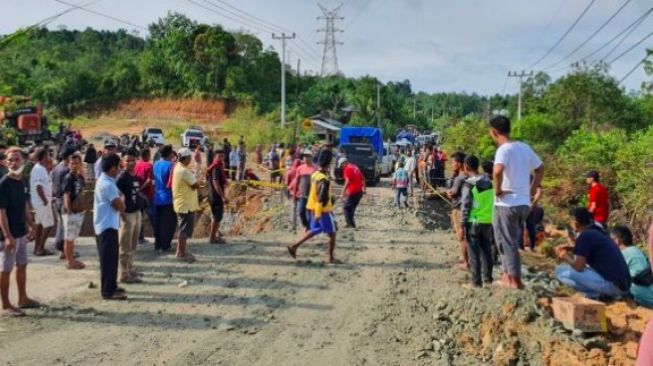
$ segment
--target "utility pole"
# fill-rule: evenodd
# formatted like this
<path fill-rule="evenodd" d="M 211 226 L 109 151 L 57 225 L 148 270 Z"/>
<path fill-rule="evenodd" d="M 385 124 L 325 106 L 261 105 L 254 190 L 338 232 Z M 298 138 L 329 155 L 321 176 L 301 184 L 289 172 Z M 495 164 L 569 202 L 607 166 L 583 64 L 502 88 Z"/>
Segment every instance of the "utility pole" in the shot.
<path fill-rule="evenodd" d="M 296 87 L 296 101 L 297 105 L 298 105 L 300 101 L 300 97 L 299 93 L 300 87 L 301 74 L 300 71 L 301 60 L 298 56 L 297 63 L 297 71 L 296 78 L 297 76 Z M 295 120 L 293 131 L 292 144 L 294 148 L 296 144 L 297 130 L 299 122 L 298 120 Z"/>
<path fill-rule="evenodd" d="M 531 72 L 527 73 L 524 71 L 519 72 L 515 71 L 511 72 L 509 70 L 508 75 L 508 77 L 515 77 L 519 78 L 519 83 L 518 106 L 518 115 L 517 119 L 521 121 L 522 115 L 522 97 L 523 81 L 523 77 L 530 77 L 534 75 L 534 71 L 529 71 Z"/>
<path fill-rule="evenodd" d="M 282 49 L 281 76 L 281 127 L 284 128 L 286 124 L 286 44 L 287 40 L 294 39 L 296 34 L 294 32 L 291 37 L 282 32 L 281 36 L 277 36 L 276 34 L 272 34 L 272 38 L 275 40 L 281 40 L 282 45 Z"/>
<path fill-rule="evenodd" d="M 377 105 L 376 110 L 377 124 L 377 128 L 381 128 L 381 124 L 380 105 L 380 98 L 381 86 L 379 83 L 377 86 Z"/>
<path fill-rule="evenodd" d="M 342 45 L 343 43 L 336 40 L 335 34 L 338 32 L 342 33 L 344 31 L 335 27 L 335 21 L 344 19 L 345 18 L 338 15 L 338 11 L 342 8 L 343 4 L 341 4 L 333 10 L 329 10 L 322 5 L 318 3 L 323 15 L 317 18 L 319 20 L 326 20 L 326 28 L 318 29 L 317 32 L 324 32 L 325 34 L 324 40 L 317 43 L 324 46 L 323 50 L 321 70 L 321 76 L 337 75 L 339 72 L 336 45 Z"/>
<path fill-rule="evenodd" d="M 417 99 L 416 101 L 416 96 L 414 96 L 413 111 L 413 118 L 415 122 L 416 120 L 416 105 Z"/>

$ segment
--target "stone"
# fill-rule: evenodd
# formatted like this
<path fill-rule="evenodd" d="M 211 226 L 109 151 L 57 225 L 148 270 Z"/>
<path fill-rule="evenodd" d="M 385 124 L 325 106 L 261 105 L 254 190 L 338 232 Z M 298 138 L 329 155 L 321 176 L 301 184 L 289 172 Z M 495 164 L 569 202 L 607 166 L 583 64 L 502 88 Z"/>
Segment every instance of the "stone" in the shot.
<path fill-rule="evenodd" d="M 441 350 L 443 346 L 438 340 L 434 340 L 432 343 L 432 349 L 437 352 L 441 351 Z"/>
<path fill-rule="evenodd" d="M 185 288 L 189 286 L 189 282 L 187 281 L 183 281 L 181 282 L 176 286 L 179 288 Z"/>
<path fill-rule="evenodd" d="M 90 281 L 88 284 L 88 288 L 90 289 L 94 289 L 98 287 L 97 286 L 93 281 Z"/>
<path fill-rule="evenodd" d="M 609 346 L 604 338 L 600 337 L 593 337 L 595 338 L 590 338 L 586 339 L 581 342 L 585 348 L 589 350 L 596 349 L 600 349 L 605 351 L 609 351 Z"/>

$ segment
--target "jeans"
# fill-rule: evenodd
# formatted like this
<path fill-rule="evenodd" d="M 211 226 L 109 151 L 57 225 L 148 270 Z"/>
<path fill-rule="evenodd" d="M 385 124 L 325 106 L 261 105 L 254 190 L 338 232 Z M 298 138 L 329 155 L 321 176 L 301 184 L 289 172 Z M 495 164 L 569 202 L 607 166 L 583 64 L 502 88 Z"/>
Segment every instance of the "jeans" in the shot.
<path fill-rule="evenodd" d="M 534 213 L 531 209 L 525 221 L 525 228 L 527 232 L 529 240 L 530 250 L 534 250 L 536 246 L 537 236 L 535 217 Z M 525 249 L 525 245 L 524 241 L 523 230 L 521 230 L 519 236 L 518 236 L 520 248 Z"/>
<path fill-rule="evenodd" d="M 156 205 L 155 216 L 155 250 L 170 250 L 172 241 L 177 227 L 177 217 L 172 204 L 168 205 Z"/>
<path fill-rule="evenodd" d="M 55 214 L 57 220 L 55 238 L 55 248 L 63 253 L 64 247 L 64 228 L 62 216 L 63 206 L 63 201 L 59 198 L 55 198 L 54 203 Z"/>
<path fill-rule="evenodd" d="M 613 283 L 604 279 L 601 275 L 589 267 L 587 267 L 581 272 L 577 271 L 567 264 L 563 264 L 556 267 L 555 274 L 556 278 L 563 284 L 576 290 L 582 293 L 589 298 L 596 299 L 602 296 L 612 297 L 620 297 L 626 294 Z"/>
<path fill-rule="evenodd" d="M 356 228 L 355 221 L 355 217 L 354 219 L 356 209 L 361 200 L 363 196 L 363 192 L 361 191 L 351 196 L 347 195 L 343 206 L 343 210 L 347 227 Z"/>
<path fill-rule="evenodd" d="M 110 297 L 114 295 L 117 288 L 118 262 L 119 250 L 118 230 L 112 229 L 106 229 L 96 237 L 98 250 L 101 276 L 101 295 L 104 297 Z"/>
<path fill-rule="evenodd" d="M 154 233 L 155 229 L 155 206 L 152 199 L 150 200 L 147 207 L 143 210 L 142 214 L 146 215 L 153 233 Z M 144 232 L 145 220 L 142 216 L 140 232 L 139 235 L 139 241 L 142 242 L 145 240 Z"/>
<path fill-rule="evenodd" d="M 397 207 L 401 207 L 401 196 L 403 195 L 405 198 L 405 206 L 408 207 L 408 189 L 407 187 L 405 188 L 396 188 L 396 203 Z"/>
<path fill-rule="evenodd" d="M 308 213 L 306 209 L 307 202 L 307 198 L 305 197 L 300 197 L 297 202 L 297 211 L 302 225 L 307 231 L 310 227 L 310 223 Z"/>
<path fill-rule="evenodd" d="M 478 224 L 466 223 L 466 234 L 470 272 L 471 276 L 472 284 L 480 287 L 483 282 L 488 283 L 492 283 L 492 269 L 493 265 L 492 244 L 493 231 L 492 224 Z"/>
<path fill-rule="evenodd" d="M 495 206 L 493 217 L 493 226 L 495 238 L 498 248 L 502 256 L 502 266 L 504 273 L 516 278 L 521 278 L 521 263 L 519 251 L 519 238 L 522 234 L 523 224 L 530 210 L 528 205 L 511 207 L 501 206 Z"/>

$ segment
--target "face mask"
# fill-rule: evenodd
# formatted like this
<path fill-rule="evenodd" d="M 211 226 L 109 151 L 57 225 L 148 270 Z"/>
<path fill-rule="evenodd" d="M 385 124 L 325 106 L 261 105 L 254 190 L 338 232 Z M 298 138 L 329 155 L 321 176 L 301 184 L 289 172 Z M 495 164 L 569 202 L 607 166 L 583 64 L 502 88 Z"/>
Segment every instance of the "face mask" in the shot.
<path fill-rule="evenodd" d="M 9 173 L 9 174 L 14 175 L 21 175 L 24 169 L 24 165 L 22 166 L 21 166 L 17 169 L 8 169 Z"/>

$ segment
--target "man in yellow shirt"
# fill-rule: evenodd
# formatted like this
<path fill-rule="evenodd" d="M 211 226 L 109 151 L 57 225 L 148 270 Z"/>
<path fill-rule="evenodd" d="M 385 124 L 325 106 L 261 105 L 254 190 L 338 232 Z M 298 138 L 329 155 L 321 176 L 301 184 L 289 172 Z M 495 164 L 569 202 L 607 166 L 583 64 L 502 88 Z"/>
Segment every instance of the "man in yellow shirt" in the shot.
<path fill-rule="evenodd" d="M 329 168 L 331 163 L 331 156 L 328 154 L 322 154 L 319 159 L 318 164 L 320 170 L 316 171 L 311 177 L 311 184 L 306 207 L 309 213 L 310 219 L 310 228 L 300 240 L 293 245 L 288 247 L 289 254 L 296 259 L 296 251 L 303 243 L 317 235 L 323 233 L 329 236 L 326 263 L 335 264 L 334 252 L 336 241 L 336 233 L 337 229 L 335 219 L 333 213 L 333 201 L 330 192 L 330 181 L 328 175 Z"/>
<path fill-rule="evenodd" d="M 191 150 L 187 148 L 183 148 L 178 151 L 178 162 L 174 168 L 172 180 L 172 185 L 173 207 L 178 216 L 179 229 L 178 236 L 178 243 L 176 253 L 177 260 L 182 262 L 191 263 L 195 262 L 195 257 L 191 254 L 186 252 L 187 239 L 192 237 L 193 233 L 195 217 L 195 212 L 199 210 L 198 194 L 197 191 L 199 185 L 195 174 L 188 168 L 193 154 Z"/>

